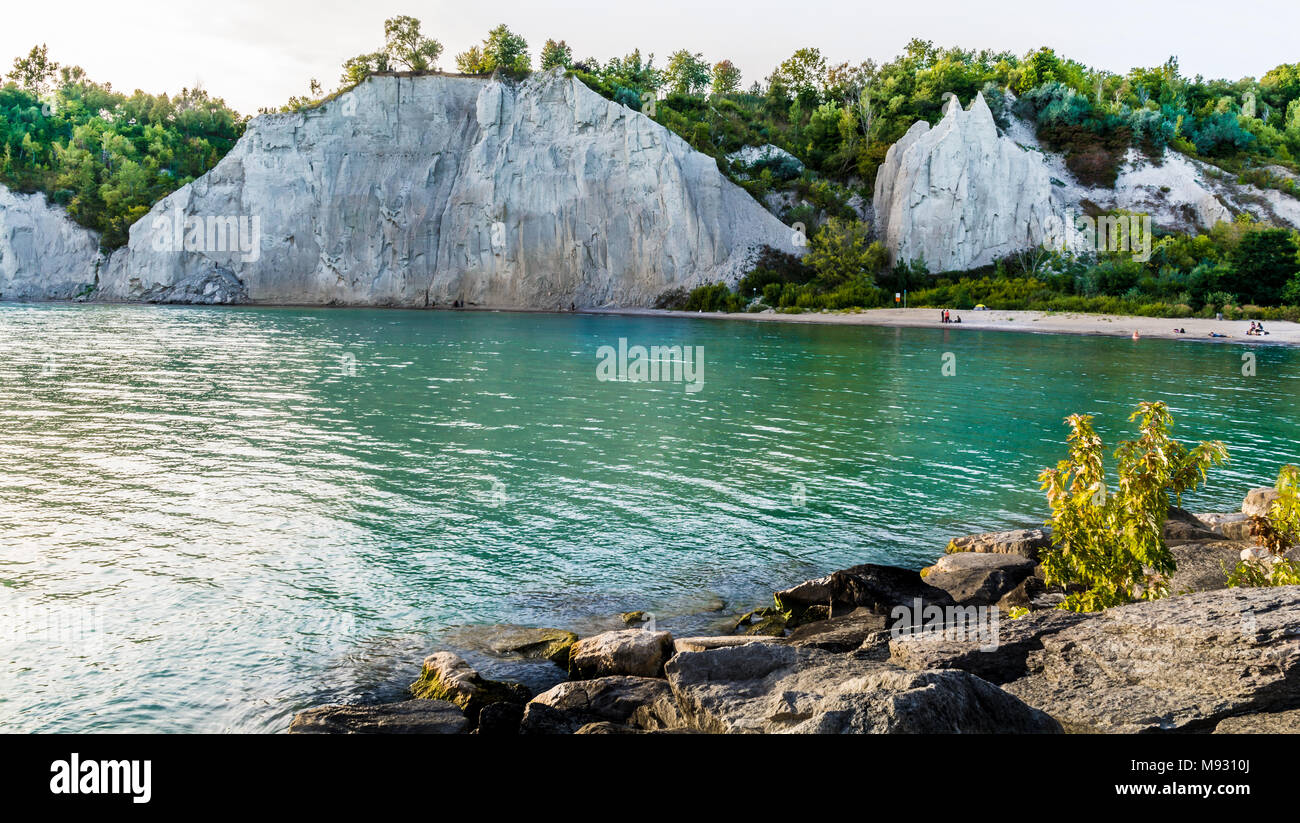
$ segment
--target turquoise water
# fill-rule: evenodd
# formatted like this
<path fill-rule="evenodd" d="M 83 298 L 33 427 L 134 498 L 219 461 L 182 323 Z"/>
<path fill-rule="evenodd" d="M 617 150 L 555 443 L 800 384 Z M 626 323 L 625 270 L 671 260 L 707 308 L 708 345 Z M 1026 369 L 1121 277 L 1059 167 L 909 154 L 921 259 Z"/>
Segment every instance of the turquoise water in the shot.
<path fill-rule="evenodd" d="M 1201 510 L 1235 510 L 1246 488 L 1270 482 L 1280 463 L 1300 460 L 1298 350 L 1257 348 L 1257 376 L 1243 377 L 1240 345 L 945 330 L 893 329 L 608 316 L 343 310 L 0 305 L 0 726 L 7 731 L 281 731 L 297 709 L 321 702 L 395 696 L 423 656 L 451 627 L 482 624 L 604 626 L 620 610 L 647 609 L 676 631 L 708 630 L 732 611 L 763 603 L 774 589 L 844 565 L 872 561 L 920 567 L 957 534 L 1041 523 L 1045 506 L 1033 477 L 1063 454 L 1064 415 L 1092 411 L 1108 444 L 1131 430 L 1124 418 L 1138 399 L 1165 399 L 1174 409 L 1182 438 L 1223 438 L 1233 459 L 1188 505 Z M 597 350 L 627 344 L 703 346 L 703 384 L 599 381 Z M 946 352 L 957 373 L 943 376 Z"/>

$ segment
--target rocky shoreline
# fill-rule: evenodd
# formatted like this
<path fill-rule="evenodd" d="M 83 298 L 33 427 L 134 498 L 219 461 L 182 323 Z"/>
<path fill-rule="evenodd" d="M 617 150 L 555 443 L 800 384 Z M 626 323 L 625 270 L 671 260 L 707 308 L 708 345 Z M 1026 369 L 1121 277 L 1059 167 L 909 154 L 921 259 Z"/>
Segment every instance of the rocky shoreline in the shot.
<path fill-rule="evenodd" d="M 534 696 L 525 685 L 484 678 L 459 656 L 443 650 L 426 658 L 409 700 L 381 705 L 328 705 L 301 712 L 291 722 L 290 733 L 583 734 L 636 733 L 1300 733 L 1300 587 L 1226 588 L 1226 573 L 1249 547 L 1248 516 L 1268 510 L 1272 489 L 1250 491 L 1239 513 L 1195 514 L 1172 508 L 1164 532 L 1178 565 L 1167 598 L 1083 614 L 1059 610 L 1065 592 L 1045 584 L 1037 552 L 1051 543 L 1047 529 L 1026 529 L 957 538 L 934 565 L 919 571 L 872 564 L 856 565 L 775 593 L 773 605 L 743 615 L 730 635 L 677 638 L 650 625 L 582 637 L 563 629 L 512 629 L 493 650 L 504 658 L 548 660 L 568 673 L 568 679 Z"/>

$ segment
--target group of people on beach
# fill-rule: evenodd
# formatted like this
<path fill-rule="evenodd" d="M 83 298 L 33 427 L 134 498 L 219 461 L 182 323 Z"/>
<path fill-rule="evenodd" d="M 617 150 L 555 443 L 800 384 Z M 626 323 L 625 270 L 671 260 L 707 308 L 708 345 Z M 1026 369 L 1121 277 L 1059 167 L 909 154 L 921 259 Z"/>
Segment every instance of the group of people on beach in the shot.
<path fill-rule="evenodd" d="M 941 323 L 947 324 L 950 323 L 962 323 L 960 316 L 957 316 L 955 320 L 952 318 L 949 310 L 945 309 L 941 313 Z"/>
<path fill-rule="evenodd" d="M 1269 334 L 1264 328 L 1262 324 L 1256 321 L 1251 321 L 1250 327 L 1245 334 L 1248 336 L 1260 336 Z M 1212 338 L 1228 338 L 1231 336 L 1226 334 L 1212 331 L 1207 334 Z M 1178 334 L 1186 334 L 1186 329 L 1182 327 L 1177 327 L 1173 329 L 1173 333 Z M 1138 333 L 1136 330 L 1133 335 L 1134 339 L 1138 339 Z"/>

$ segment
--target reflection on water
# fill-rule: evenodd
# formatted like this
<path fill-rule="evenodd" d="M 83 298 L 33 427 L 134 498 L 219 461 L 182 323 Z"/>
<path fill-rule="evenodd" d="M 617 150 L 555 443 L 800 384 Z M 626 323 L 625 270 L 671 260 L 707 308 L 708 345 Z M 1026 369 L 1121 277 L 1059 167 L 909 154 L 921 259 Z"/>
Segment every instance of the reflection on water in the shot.
<path fill-rule="evenodd" d="M 619 612 L 644 608 L 678 631 L 716 630 L 719 598 L 735 610 L 766 601 L 771 590 L 844 565 L 872 561 L 920 566 L 959 533 L 1040 523 L 1045 509 L 1034 476 L 1062 456 L 1065 414 L 1092 411 L 1108 444 L 1131 430 L 1124 418 L 1139 398 L 1169 401 L 1184 438 L 1222 438 L 1234 461 L 1188 504 L 1206 510 L 1236 508 L 1245 489 L 1272 480 L 1280 463 L 1297 460 L 1297 352 L 1258 348 L 1257 376 L 1242 377 L 1240 346 L 944 330 L 854 328 L 598 316 L 388 311 L 0 305 L 0 722 L 6 730 L 283 730 L 292 712 L 313 702 L 394 696 L 439 635 L 454 626 L 500 623 L 601 629 Z M 704 388 L 695 394 L 674 383 L 598 381 L 596 350 L 621 338 L 633 345 L 703 346 Z M 956 376 L 940 374 L 947 352 Z"/>

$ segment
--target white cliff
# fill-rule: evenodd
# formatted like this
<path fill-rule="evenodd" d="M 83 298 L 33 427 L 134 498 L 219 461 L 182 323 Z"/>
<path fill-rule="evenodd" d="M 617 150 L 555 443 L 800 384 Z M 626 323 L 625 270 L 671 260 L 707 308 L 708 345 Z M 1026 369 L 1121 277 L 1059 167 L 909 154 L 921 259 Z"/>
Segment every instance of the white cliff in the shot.
<path fill-rule="evenodd" d="M 734 283 L 758 245 L 789 246 L 791 231 L 720 173 L 715 162 L 637 111 L 612 103 L 558 70 L 514 84 L 472 77 L 377 75 L 314 110 L 256 118 L 231 152 L 212 171 L 162 200 L 131 228 L 129 246 L 115 253 L 99 282 L 99 298 L 117 300 L 424 306 L 454 303 L 494 307 L 649 306 L 665 291 L 721 280 Z"/>
<path fill-rule="evenodd" d="M 75 224 L 62 208 L 48 204 L 43 194 L 26 195 L 14 193 L 0 184 L 0 300 L 19 300 L 71 299 L 84 296 L 93 290 L 100 261 L 98 234 Z"/>
<path fill-rule="evenodd" d="M 1066 217 L 1053 195 L 1051 181 L 1042 158 L 999 134 L 993 116 L 982 95 L 978 94 L 966 111 L 953 96 L 948 98 L 941 121 L 933 127 L 920 120 L 890 148 L 876 178 L 874 204 L 878 234 L 894 262 L 923 260 L 930 272 L 963 270 L 985 265 L 1022 249 L 1040 245 Z"/>

